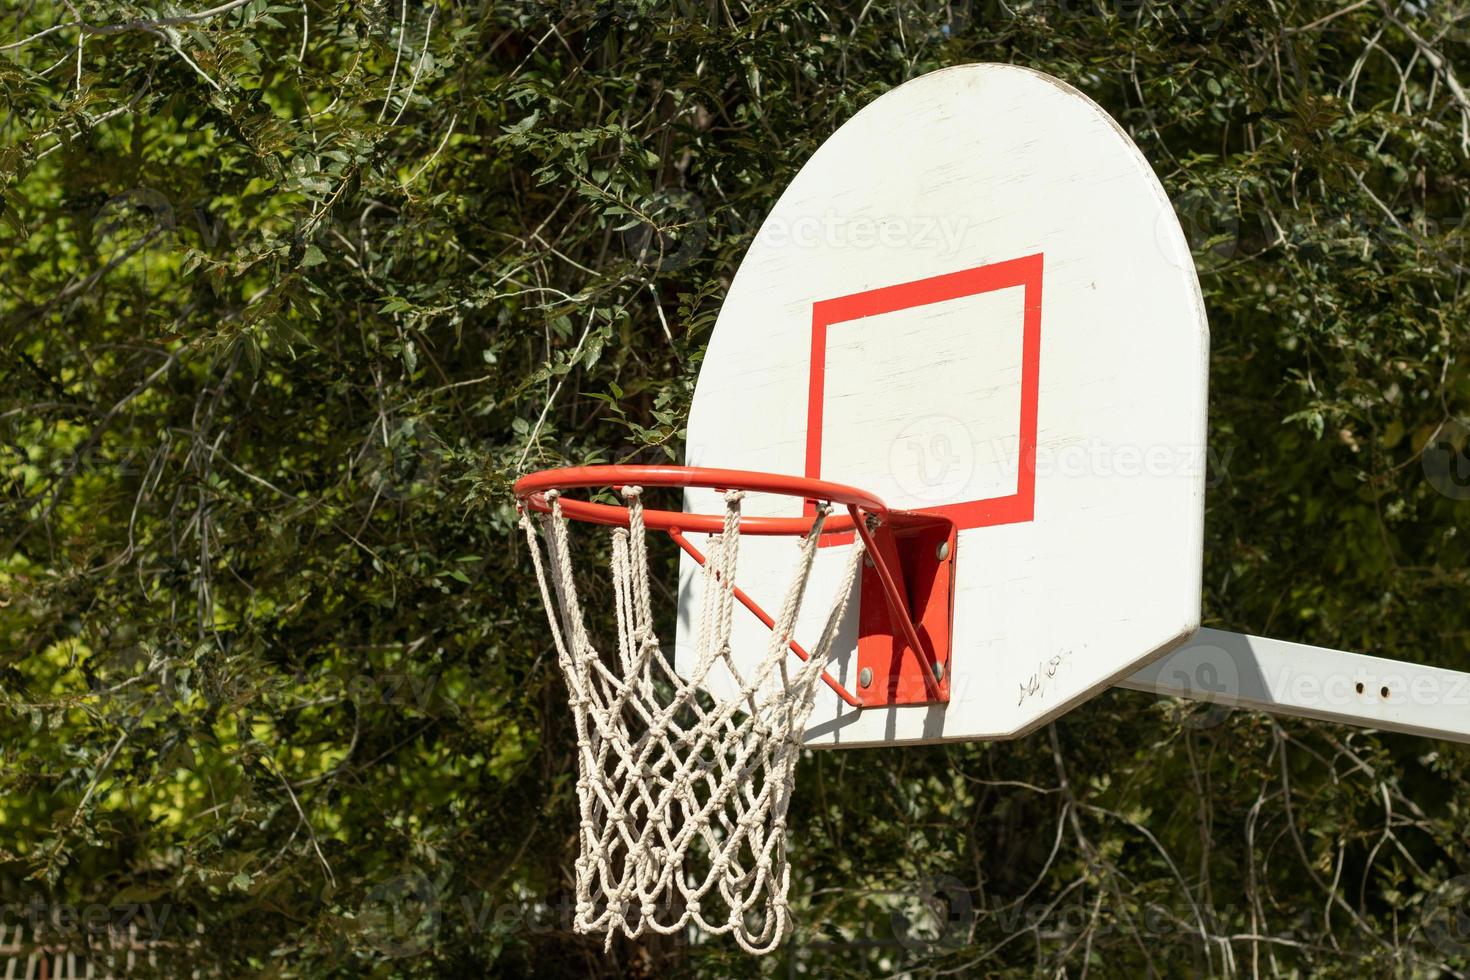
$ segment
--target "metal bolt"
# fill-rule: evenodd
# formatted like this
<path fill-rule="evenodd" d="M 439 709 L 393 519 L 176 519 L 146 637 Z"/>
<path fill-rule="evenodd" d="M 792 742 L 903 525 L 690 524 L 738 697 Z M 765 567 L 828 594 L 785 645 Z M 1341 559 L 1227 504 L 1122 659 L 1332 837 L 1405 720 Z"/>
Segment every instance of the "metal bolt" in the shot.
<path fill-rule="evenodd" d="M 950 545 L 947 540 L 940 543 L 936 549 L 936 556 L 939 561 L 944 561 L 949 557 L 950 551 Z"/>
<path fill-rule="evenodd" d="M 870 686 L 872 681 L 872 669 L 866 667 L 861 669 L 859 676 L 859 683 L 861 687 L 866 688 Z"/>
<path fill-rule="evenodd" d="M 945 665 L 941 662 L 935 662 L 933 671 L 936 681 L 942 681 L 945 674 Z"/>

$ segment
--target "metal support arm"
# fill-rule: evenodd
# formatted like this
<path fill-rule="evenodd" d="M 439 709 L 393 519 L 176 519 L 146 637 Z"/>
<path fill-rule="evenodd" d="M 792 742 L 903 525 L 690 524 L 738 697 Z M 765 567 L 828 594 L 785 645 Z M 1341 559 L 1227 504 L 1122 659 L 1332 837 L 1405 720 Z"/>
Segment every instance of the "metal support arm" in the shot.
<path fill-rule="evenodd" d="M 1181 647 L 1117 683 L 1119 687 L 1293 716 L 1470 743 L 1470 673 L 1212 629 L 1202 629 Z"/>

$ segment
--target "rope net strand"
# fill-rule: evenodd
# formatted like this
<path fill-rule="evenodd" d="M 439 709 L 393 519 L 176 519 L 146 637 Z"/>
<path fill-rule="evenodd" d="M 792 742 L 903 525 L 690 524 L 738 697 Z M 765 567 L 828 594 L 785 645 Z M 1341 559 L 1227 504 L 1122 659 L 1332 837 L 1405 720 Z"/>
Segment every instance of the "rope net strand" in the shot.
<path fill-rule="evenodd" d="M 641 488 L 624 486 L 630 526 L 611 530 L 611 565 L 618 643 L 615 655 L 603 655 L 589 639 L 573 574 L 566 519 L 554 490 L 546 495 L 551 512 L 539 516 L 547 555 L 544 563 L 528 508 L 521 515 L 568 691 L 577 740 L 580 855 L 575 867 L 577 901 L 574 926 L 579 933 L 606 933 L 608 948 L 616 935 L 673 934 L 692 924 L 714 934 L 730 933 L 745 951 L 759 955 L 777 947 L 789 925 L 786 819 L 805 724 L 862 559 L 862 544 L 855 543 L 820 636 L 804 664 L 787 649 L 807 588 L 822 525 L 831 508 L 822 506 L 801 545 L 795 570 L 763 656 L 742 672 L 731 651 L 742 491 L 726 492 L 722 534 L 710 536 L 693 660 L 681 676 L 653 631 Z M 734 679 L 734 696 L 712 696 L 703 685 L 718 665 Z"/>

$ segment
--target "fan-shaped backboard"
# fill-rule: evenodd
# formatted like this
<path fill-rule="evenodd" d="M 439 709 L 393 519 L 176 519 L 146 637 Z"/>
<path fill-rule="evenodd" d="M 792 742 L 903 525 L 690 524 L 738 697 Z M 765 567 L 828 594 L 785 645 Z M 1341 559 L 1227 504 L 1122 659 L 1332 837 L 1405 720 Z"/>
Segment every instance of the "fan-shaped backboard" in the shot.
<path fill-rule="evenodd" d="M 970 65 L 918 77 L 875 100 L 830 137 L 792 181 L 754 240 L 723 305 L 700 375 L 689 420 L 687 464 L 818 476 L 875 492 L 894 508 L 939 510 L 958 524 L 949 704 L 855 710 L 821 687 L 806 739 L 812 745 L 853 745 L 1015 737 L 1065 711 L 1188 638 L 1199 626 L 1208 333 L 1189 247 L 1165 193 L 1139 150 L 1112 119 L 1078 90 L 1037 72 L 1006 65 Z M 739 584 L 767 609 L 779 607 L 798 549 L 790 539 L 745 538 Z M 815 635 L 850 543 L 822 548 L 797 637 Z M 681 569 L 679 657 L 688 658 L 700 594 L 687 556 Z M 856 602 L 837 645 L 832 674 L 855 688 Z M 769 634 L 742 611 L 736 635 L 737 655 L 760 657 Z M 798 516 L 802 502 L 776 497 L 747 499 L 746 513 Z M 685 509 L 720 513 L 718 494 L 695 490 L 686 494 Z"/>

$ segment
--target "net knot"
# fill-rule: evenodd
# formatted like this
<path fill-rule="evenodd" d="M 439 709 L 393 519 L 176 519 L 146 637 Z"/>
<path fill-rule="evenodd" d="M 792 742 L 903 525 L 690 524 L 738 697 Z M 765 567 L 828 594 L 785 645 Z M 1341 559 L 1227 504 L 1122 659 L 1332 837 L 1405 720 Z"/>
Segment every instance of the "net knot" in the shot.
<path fill-rule="evenodd" d="M 621 495 L 627 500 L 631 501 L 640 498 L 643 491 L 642 486 L 628 485 L 621 488 Z"/>

